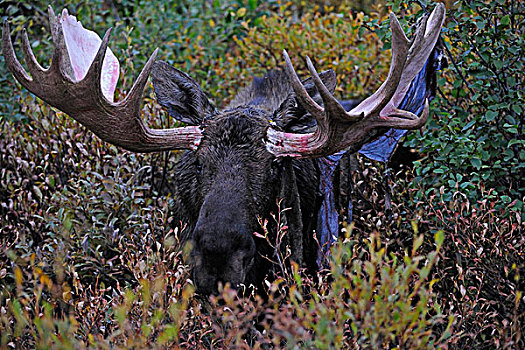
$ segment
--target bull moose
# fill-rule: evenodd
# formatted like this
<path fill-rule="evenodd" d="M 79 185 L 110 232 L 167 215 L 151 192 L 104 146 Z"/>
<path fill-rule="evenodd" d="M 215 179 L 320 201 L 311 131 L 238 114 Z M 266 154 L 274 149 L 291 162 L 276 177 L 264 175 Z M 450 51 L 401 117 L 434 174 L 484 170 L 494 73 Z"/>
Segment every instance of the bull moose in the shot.
<path fill-rule="evenodd" d="M 4 22 L 2 38 L 3 54 L 9 69 L 22 86 L 52 106 L 66 113 L 105 141 L 132 152 L 155 152 L 173 150 L 186 150 L 176 168 L 176 218 L 187 224 L 187 238 L 193 245 L 191 256 L 192 274 L 197 290 L 204 294 L 216 292 L 219 281 L 236 287 L 242 284 L 259 284 L 272 267 L 266 258 L 274 253 L 266 240 L 258 238 L 253 234 L 261 231 L 261 221 L 278 211 L 278 197 L 284 200 L 288 228 L 288 243 L 292 251 L 292 258 L 312 270 L 316 270 L 319 245 L 313 236 L 320 223 L 320 213 L 327 198 L 320 193 L 321 183 L 328 178 L 321 163 L 344 153 L 356 153 L 366 144 L 381 137 L 391 129 L 406 130 L 422 128 L 429 115 L 429 99 L 434 95 L 436 70 L 440 52 L 437 43 L 445 14 L 445 7 L 439 3 L 431 14 L 421 20 L 411 41 L 407 38 L 395 16 L 390 14 L 392 37 L 392 59 L 388 76 L 376 92 L 359 103 L 339 101 L 333 95 L 336 83 L 335 73 L 331 70 L 318 73 L 309 58 L 305 59 L 311 77 L 301 81 L 293 67 L 287 52 L 283 51 L 284 69 L 272 70 L 238 93 L 224 110 L 217 110 L 194 80 L 182 71 L 156 59 L 158 49 L 154 51 L 125 99 L 114 103 L 113 98 L 119 70 L 118 61 L 108 48 L 111 29 L 107 31 L 102 40 L 93 32 L 87 30 L 65 11 L 58 17 L 49 9 L 54 51 L 50 67 L 43 69 L 33 55 L 27 35 L 23 33 L 23 49 L 28 72 L 20 64 L 13 49 L 8 21 Z M 186 126 L 168 129 L 151 129 L 141 121 L 141 98 L 150 73 L 158 102 L 176 119 Z"/>

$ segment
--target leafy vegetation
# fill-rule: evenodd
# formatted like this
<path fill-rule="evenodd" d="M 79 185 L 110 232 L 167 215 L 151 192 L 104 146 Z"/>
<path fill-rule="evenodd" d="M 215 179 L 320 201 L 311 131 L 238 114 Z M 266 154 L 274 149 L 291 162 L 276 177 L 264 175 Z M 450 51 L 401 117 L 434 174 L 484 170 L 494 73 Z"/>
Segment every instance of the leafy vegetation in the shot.
<path fill-rule="evenodd" d="M 525 189 L 525 115 L 523 108 L 525 79 L 523 72 L 525 66 L 524 55 L 525 39 L 523 35 L 524 5 L 518 1 L 458 1 L 449 12 L 450 19 L 444 31 L 450 67 L 442 77 L 440 94 L 436 100 L 435 118 L 427 125 L 428 131 L 422 138 L 411 136 L 410 145 L 424 147 L 428 157 L 417 165 L 417 179 L 424 182 L 425 186 L 437 188 L 444 186 L 446 190 L 443 194 L 445 200 L 449 201 L 458 190 L 472 200 L 486 197 L 488 188 L 492 190 L 489 195 L 498 201 L 498 207 L 502 208 L 511 203 L 513 207 L 522 212 Z"/>
<path fill-rule="evenodd" d="M 18 86 L 0 59 L 0 348 L 321 348 L 523 348 L 525 313 L 524 213 L 523 62 L 524 5 L 518 1 L 460 1 L 447 3 L 448 15 L 444 36 L 449 64 L 439 81 L 439 94 L 432 106 L 433 115 L 423 135 L 411 133 L 405 143 L 422 154 L 412 169 L 385 177 L 385 166 L 360 159 L 361 170 L 352 175 L 355 219 L 341 231 L 342 239 L 333 248 L 327 269 L 312 277 L 293 264 L 281 269 L 281 278 L 267 283 L 268 298 L 239 294 L 225 286 L 221 294 L 207 301 L 195 296 L 178 238 L 185 226 L 170 214 L 173 167 L 179 156 L 176 152 L 151 155 L 131 154 L 104 143 L 66 116 L 56 112 Z M 308 2 L 208 1 L 92 1 L 87 4 L 71 0 L 51 1 L 55 10 L 66 8 L 99 34 L 108 27 L 115 27 L 110 47 L 121 60 L 121 80 L 117 94 L 127 91 L 151 52 L 159 46 L 160 58 L 191 74 L 220 106 L 226 105 L 237 89 L 255 76 L 282 64 L 281 50 L 286 47 L 300 73 L 306 74 L 302 57 L 309 55 L 318 67 L 337 71 L 339 98 L 361 97 L 374 90 L 388 70 L 389 54 L 383 43 L 388 41 L 387 6 L 372 8 L 368 2 L 327 2 L 315 7 Z M 45 3 L 23 1 L 4 5 L 16 43 L 26 25 L 39 62 L 49 62 L 51 47 Z M 144 117 L 150 125 L 167 127 L 175 123 L 156 105 L 150 88 L 145 91 Z M 418 4 L 387 3 L 401 16 L 406 29 L 423 13 Z M 393 212 L 386 213 L 384 197 L 390 192 Z"/>

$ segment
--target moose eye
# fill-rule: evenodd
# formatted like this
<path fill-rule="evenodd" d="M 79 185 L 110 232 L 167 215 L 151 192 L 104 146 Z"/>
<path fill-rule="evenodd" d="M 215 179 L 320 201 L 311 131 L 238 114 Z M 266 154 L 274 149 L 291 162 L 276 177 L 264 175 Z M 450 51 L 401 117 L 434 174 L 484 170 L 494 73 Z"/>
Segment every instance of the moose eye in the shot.
<path fill-rule="evenodd" d="M 202 166 L 200 162 L 196 161 L 195 164 L 195 169 L 199 172 L 201 172 L 202 168 Z"/>

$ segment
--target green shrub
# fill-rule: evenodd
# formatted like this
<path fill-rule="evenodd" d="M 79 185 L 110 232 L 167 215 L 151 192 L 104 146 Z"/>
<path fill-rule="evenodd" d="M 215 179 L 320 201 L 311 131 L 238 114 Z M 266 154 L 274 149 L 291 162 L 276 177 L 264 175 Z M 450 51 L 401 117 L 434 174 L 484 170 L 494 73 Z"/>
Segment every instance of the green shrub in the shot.
<path fill-rule="evenodd" d="M 262 17 L 258 25 L 251 27 L 243 38 L 234 38 L 237 45 L 238 55 L 232 63 L 240 67 L 240 73 L 245 75 L 244 79 L 248 79 L 251 75 L 261 76 L 270 68 L 280 67 L 284 65 L 282 52 L 285 48 L 290 56 L 298 73 L 304 77 L 309 75 L 304 59 L 308 55 L 318 70 L 334 69 L 338 80 L 336 92 L 341 99 L 360 98 L 375 91 L 388 72 L 390 60 L 389 52 L 381 52 L 383 44 L 375 33 L 363 29 L 364 14 L 347 11 L 336 11 L 323 14 L 316 12 L 306 13 L 300 18 L 295 18 L 289 3 L 280 7 L 274 15 Z M 376 22 L 380 21 L 380 16 L 376 13 L 365 18 Z"/>
<path fill-rule="evenodd" d="M 416 253 L 423 240 L 423 235 L 415 239 L 413 249 L 400 260 L 393 253 L 387 258 L 387 248 L 380 243 L 378 234 L 364 241 L 368 249 L 357 249 L 356 245 L 349 242 L 335 246 L 330 270 L 320 273 L 315 280 L 292 266 L 291 279 L 284 278 L 268 284 L 270 299 L 265 303 L 255 294 L 239 297 L 237 292 L 227 287 L 219 295 L 204 303 L 195 298 L 192 286 L 185 283 L 187 274 L 173 241 L 178 235 L 171 233 L 164 237 L 164 241 L 155 242 L 165 249 L 156 252 L 150 248 L 139 254 L 141 259 L 131 259 L 141 283 L 132 289 L 124 289 L 119 286 L 105 287 L 97 281 L 88 284 L 76 274 L 71 284 L 65 282 L 57 283 L 42 271 L 34 255 L 23 268 L 17 266 L 14 270 L 14 281 L 17 291 L 8 297 L 1 294 L 0 299 L 4 311 L 0 316 L 1 346 L 49 348 L 170 348 L 175 347 L 261 348 L 265 344 L 277 347 L 328 348 L 368 347 L 381 348 L 397 345 L 414 349 L 442 345 L 451 334 L 452 317 L 449 321 L 440 311 L 437 301 L 432 299 L 432 285 L 437 281 L 428 279 L 442 244 L 443 236 L 441 232 L 436 235 L 436 250 L 425 256 Z M 438 338 L 432 331 L 438 325 L 444 325 L 446 329 Z M 33 294 L 24 294 L 24 283 L 33 286 Z M 128 246 L 129 253 L 136 257 L 135 246 Z M 174 269 L 173 262 L 180 266 Z"/>
<path fill-rule="evenodd" d="M 474 202 L 458 191 L 450 201 L 444 199 L 444 188 L 431 191 L 413 183 L 414 174 L 402 171 L 387 181 L 381 176 L 385 171 L 384 165 L 360 159 L 367 172 L 354 174 L 353 189 L 355 226 L 352 237 L 358 241 L 373 229 L 379 230 L 382 242 L 393 252 L 398 253 L 413 244 L 411 239 L 414 228 L 410 222 L 418 222 L 417 231 L 425 236 L 421 252 L 428 255 L 433 249 L 431 236 L 440 230 L 444 231 L 444 243 L 432 273 L 436 281 L 432 287 L 432 294 L 444 315 L 454 316 L 453 337 L 449 339 L 447 347 L 455 349 L 476 348 L 520 348 L 523 344 L 522 325 L 525 321 L 525 305 L 523 276 L 525 269 L 523 254 L 523 225 L 520 211 L 515 208 L 512 202 L 500 208 L 501 199 L 490 189 L 478 188 L 484 198 Z M 392 221 L 389 221 L 385 208 L 385 194 L 391 191 Z M 437 335 L 445 329 L 438 327 Z"/>
<path fill-rule="evenodd" d="M 436 250 L 425 256 L 415 254 L 423 241 L 423 235 L 415 239 L 411 253 L 406 252 L 402 259 L 392 253 L 388 254 L 388 247 L 384 246 L 378 233 L 363 241 L 368 248 L 362 250 L 362 245 L 355 242 L 338 245 L 333 249 L 329 274 L 317 276 L 318 282 L 304 281 L 300 275 L 295 275 L 295 284 L 290 287 L 289 300 L 278 309 L 274 308 L 275 315 L 270 315 L 271 325 L 281 336 L 274 340 L 274 345 L 278 346 L 278 341 L 286 341 L 288 346 L 293 348 L 295 343 L 305 348 L 327 349 L 336 348 L 389 348 L 395 346 L 412 349 L 438 347 L 450 334 L 448 330 L 452 323 L 452 317 L 448 322 L 441 313 L 437 301 L 433 299 L 431 289 L 436 280 L 429 280 L 430 273 L 442 243 L 443 233 L 439 232 L 436 236 Z M 431 331 L 435 325 L 449 323 L 439 340 Z M 290 314 L 296 315 L 291 322 Z M 352 232 L 348 232 L 348 236 L 352 236 Z"/>
<path fill-rule="evenodd" d="M 416 164 L 416 181 L 422 183 L 425 188 L 444 186 L 443 200 L 450 201 L 457 191 L 465 194 L 474 203 L 483 197 L 482 189 L 493 189 L 492 195 L 499 197 L 498 207 L 505 207 L 512 202 L 514 208 L 522 212 L 525 188 L 525 114 L 523 108 L 525 101 L 522 91 L 525 85 L 523 50 L 525 43 L 522 33 L 525 29 L 525 4 L 519 1 L 458 1 L 448 10 L 446 26 L 444 32 L 446 51 L 450 66 L 439 80 L 440 91 L 434 103 L 434 116 L 426 126 L 427 130 L 423 136 L 412 134 L 408 137 L 408 145 L 422 149 L 426 157 Z"/>

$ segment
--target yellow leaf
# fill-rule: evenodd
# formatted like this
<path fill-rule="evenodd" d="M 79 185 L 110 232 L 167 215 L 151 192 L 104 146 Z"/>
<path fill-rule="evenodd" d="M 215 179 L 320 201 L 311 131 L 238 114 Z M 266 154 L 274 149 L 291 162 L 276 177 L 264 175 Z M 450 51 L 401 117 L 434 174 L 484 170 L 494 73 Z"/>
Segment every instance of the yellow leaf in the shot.
<path fill-rule="evenodd" d="M 239 8 L 237 12 L 237 16 L 239 17 L 243 17 L 246 13 L 246 8 L 242 7 L 243 8 Z"/>
<path fill-rule="evenodd" d="M 64 283 L 63 288 L 62 296 L 65 301 L 67 301 L 71 300 L 71 289 L 68 285 Z"/>
<path fill-rule="evenodd" d="M 15 267 L 15 281 L 16 285 L 21 285 L 23 281 L 23 275 L 21 269 L 19 267 Z"/>

